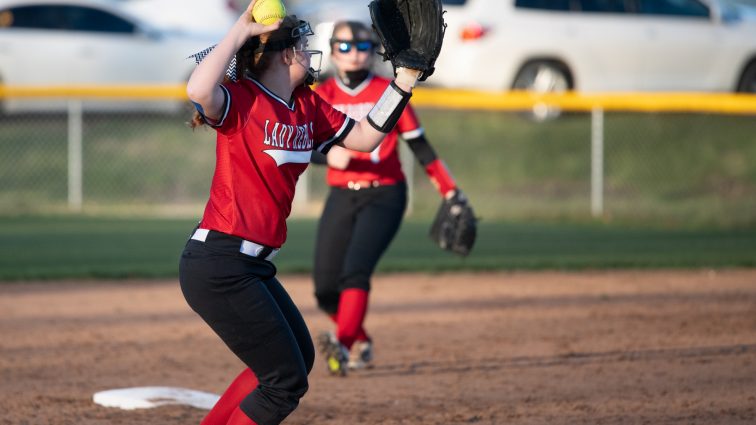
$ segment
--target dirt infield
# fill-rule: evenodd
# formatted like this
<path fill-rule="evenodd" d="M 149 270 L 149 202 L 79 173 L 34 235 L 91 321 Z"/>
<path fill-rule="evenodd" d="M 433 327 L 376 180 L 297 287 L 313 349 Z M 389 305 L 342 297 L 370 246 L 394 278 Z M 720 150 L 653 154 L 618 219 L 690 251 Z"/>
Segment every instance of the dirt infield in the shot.
<path fill-rule="evenodd" d="M 327 376 L 320 357 L 311 376 L 311 389 L 286 424 L 756 424 L 756 270 L 725 271 L 627 271 L 623 272 L 390 275 L 376 277 L 367 325 L 376 342 L 376 368 L 342 378 Z M 143 282 L 113 282 L 0 284 L 0 424 L 109 424 L 198 424 L 205 412 L 183 405 L 131 411 L 100 407 L 90 400 L 94 392 L 113 388 L 154 385 L 177 386 L 218 393 L 243 368 L 199 318 L 188 309 L 175 281 Z M 280 276 L 303 313 L 313 334 L 331 325 L 315 308 L 309 276 Z"/>

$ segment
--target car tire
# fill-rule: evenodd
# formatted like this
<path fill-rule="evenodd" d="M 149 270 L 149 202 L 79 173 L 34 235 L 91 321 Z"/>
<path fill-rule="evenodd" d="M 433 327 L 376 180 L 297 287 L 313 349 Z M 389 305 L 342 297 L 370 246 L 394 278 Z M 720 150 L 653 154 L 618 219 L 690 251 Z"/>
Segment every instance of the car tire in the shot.
<path fill-rule="evenodd" d="M 515 79 L 512 85 L 512 90 L 523 90 L 541 94 L 552 93 L 562 93 L 573 89 L 573 81 L 568 68 L 564 64 L 557 61 L 549 60 L 537 60 L 531 61 L 522 66 Z M 529 118 L 540 122 L 555 118 L 562 114 L 559 107 L 542 104 L 535 104 L 532 109 L 527 115 Z"/>
<path fill-rule="evenodd" d="M 756 60 L 754 60 L 748 64 L 742 74 L 737 88 L 737 92 L 744 93 L 756 93 Z"/>

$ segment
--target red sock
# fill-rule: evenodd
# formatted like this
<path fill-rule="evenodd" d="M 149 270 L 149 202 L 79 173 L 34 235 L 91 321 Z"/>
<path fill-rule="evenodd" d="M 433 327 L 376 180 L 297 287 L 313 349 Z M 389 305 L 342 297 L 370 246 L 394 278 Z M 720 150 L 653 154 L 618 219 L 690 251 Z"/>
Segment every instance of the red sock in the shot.
<path fill-rule="evenodd" d="M 237 410 L 241 412 L 238 408 L 242 400 L 254 390 L 258 385 L 258 380 L 250 369 L 246 367 L 235 379 L 221 396 L 219 400 L 203 420 L 200 425 L 227 425 L 233 413 Z M 233 423 L 244 424 L 244 422 L 235 422 Z M 250 425 L 254 422 L 248 422 Z"/>
<path fill-rule="evenodd" d="M 364 334 L 362 327 L 367 310 L 368 302 L 368 292 L 362 289 L 350 288 L 341 292 L 338 309 L 337 330 L 337 337 L 342 344 L 349 350 L 360 333 Z"/>
<path fill-rule="evenodd" d="M 364 328 L 364 326 L 360 326 L 360 328 L 357 333 L 356 337 L 356 341 L 368 341 L 371 339 L 370 338 L 367 334 Z M 335 313 L 334 314 L 330 314 L 328 315 L 331 320 L 336 324 L 338 324 L 338 315 L 339 314 Z"/>
<path fill-rule="evenodd" d="M 237 407 L 232 413 L 228 421 L 224 425 L 258 425 L 253 421 L 242 411 L 240 407 Z"/>

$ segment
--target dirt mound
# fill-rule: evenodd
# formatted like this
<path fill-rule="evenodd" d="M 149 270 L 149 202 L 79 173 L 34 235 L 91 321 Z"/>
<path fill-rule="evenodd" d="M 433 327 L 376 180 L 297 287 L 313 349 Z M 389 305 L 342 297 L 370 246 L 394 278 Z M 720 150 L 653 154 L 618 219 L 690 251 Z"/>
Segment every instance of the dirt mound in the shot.
<path fill-rule="evenodd" d="M 756 424 L 756 270 L 723 271 L 659 271 L 410 275 L 381 275 L 374 280 L 367 326 L 376 343 L 376 367 L 344 378 L 328 377 L 322 358 L 316 359 L 310 390 L 287 424 L 643 424 Z M 205 412 L 185 405 L 128 411 L 94 405 L 91 395 L 100 390 L 137 386 L 175 386 L 220 393 L 243 366 L 185 304 L 176 281 L 122 281 L 118 282 L 0 283 L 0 424 L 152 424 L 173 425 L 198 424 Z M 332 326 L 315 307 L 309 276 L 279 276 L 303 312 L 313 335 Z"/>

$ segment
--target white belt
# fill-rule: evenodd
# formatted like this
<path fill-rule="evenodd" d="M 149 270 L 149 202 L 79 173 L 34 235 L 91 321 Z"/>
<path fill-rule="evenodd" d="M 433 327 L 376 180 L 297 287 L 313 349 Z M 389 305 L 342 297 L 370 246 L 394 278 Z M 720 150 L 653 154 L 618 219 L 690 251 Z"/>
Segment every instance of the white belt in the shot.
<path fill-rule="evenodd" d="M 239 251 L 240 252 L 251 257 L 260 258 L 270 261 L 276 256 L 280 249 L 274 249 L 249 241 L 242 239 Z M 203 242 L 206 242 L 210 230 L 206 229 L 198 228 L 191 237 L 191 239 Z M 270 253 L 262 257 L 261 256 L 264 252 L 270 250 Z"/>
<path fill-rule="evenodd" d="M 373 188 L 381 186 L 379 180 L 359 180 L 357 181 L 347 181 L 347 188 L 353 190 L 357 191 L 361 189 Z"/>

